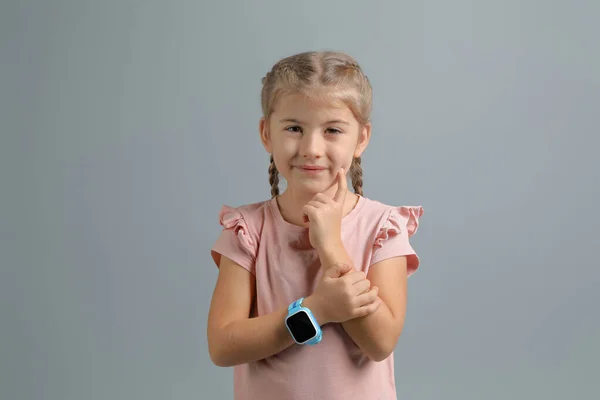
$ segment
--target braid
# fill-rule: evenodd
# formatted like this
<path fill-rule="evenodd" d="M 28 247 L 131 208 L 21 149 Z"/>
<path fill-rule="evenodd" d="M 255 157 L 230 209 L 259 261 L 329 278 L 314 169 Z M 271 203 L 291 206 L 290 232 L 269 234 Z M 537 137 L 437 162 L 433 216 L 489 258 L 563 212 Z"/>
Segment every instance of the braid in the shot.
<path fill-rule="evenodd" d="M 272 198 L 274 198 L 279 195 L 279 180 L 278 171 L 274 161 L 272 154 L 270 158 L 270 163 L 268 171 L 269 171 L 269 182 L 271 186 L 271 194 Z"/>
<path fill-rule="evenodd" d="M 354 191 L 358 195 L 363 196 L 362 184 L 363 186 L 363 173 L 361 165 L 361 159 L 362 158 L 358 157 L 353 159 L 352 164 L 350 168 L 350 174 Z"/>

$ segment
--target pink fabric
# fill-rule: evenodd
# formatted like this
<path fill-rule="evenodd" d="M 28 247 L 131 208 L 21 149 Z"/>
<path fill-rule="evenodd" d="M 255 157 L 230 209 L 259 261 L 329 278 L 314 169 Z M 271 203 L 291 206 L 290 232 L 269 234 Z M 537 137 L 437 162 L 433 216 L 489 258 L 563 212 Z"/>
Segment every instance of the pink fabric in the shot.
<path fill-rule="evenodd" d="M 327 399 L 396 400 L 393 354 L 382 362 L 371 362 L 359 349 L 339 324 L 323 325 L 323 341 L 315 346 L 293 346 L 274 356 L 260 361 L 234 367 L 234 391 L 236 400 L 282 400 Z M 218 267 L 221 254 L 228 257 L 256 276 L 256 303 L 252 316 L 266 315 L 312 293 L 321 275 L 318 255 L 309 242 L 307 229 L 286 222 L 281 215 L 275 199 L 236 208 L 223 206 L 220 213 L 220 223 L 224 227 L 210 253 Z M 357 205 L 342 221 L 342 240 L 357 269 L 367 272 L 373 264 L 392 257 L 407 256 L 409 276 L 419 267 L 419 260 L 408 239 L 417 231 L 419 220 L 423 213 L 423 207 L 394 207 L 360 196 Z"/>

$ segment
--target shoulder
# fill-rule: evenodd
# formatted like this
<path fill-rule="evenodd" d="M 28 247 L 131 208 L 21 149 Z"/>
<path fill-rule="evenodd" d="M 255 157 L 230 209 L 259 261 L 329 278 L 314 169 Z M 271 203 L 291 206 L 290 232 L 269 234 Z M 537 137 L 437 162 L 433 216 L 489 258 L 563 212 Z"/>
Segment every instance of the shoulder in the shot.
<path fill-rule="evenodd" d="M 363 204 L 360 210 L 360 218 L 364 221 L 368 221 L 377 231 L 382 230 L 395 229 L 399 231 L 401 230 L 411 236 L 416 232 L 419 225 L 419 221 L 425 211 L 421 205 L 392 205 L 368 198 L 363 198 Z"/>
<path fill-rule="evenodd" d="M 370 266 L 376 264 L 389 258 L 400 256 L 405 256 L 407 260 L 407 268 L 408 276 L 412 275 L 417 269 L 420 263 L 419 259 L 410 241 L 410 237 L 415 234 L 419 226 L 420 219 L 424 212 L 423 207 L 419 205 L 415 206 L 405 205 L 391 205 L 372 200 L 366 200 L 363 209 L 363 215 L 373 218 L 372 227 L 373 251 L 370 262 Z M 363 224 L 367 224 L 366 220 Z"/>
<path fill-rule="evenodd" d="M 266 219 L 270 217 L 270 199 L 258 202 L 236 206 L 222 205 L 219 212 L 219 224 L 225 229 L 233 229 L 237 230 L 242 229 L 246 231 L 250 238 L 257 240 L 259 238 Z"/>
<path fill-rule="evenodd" d="M 265 220 L 269 212 L 269 201 L 262 201 L 256 203 L 248 204 L 235 207 L 227 205 L 222 205 L 219 212 L 218 217 L 222 230 L 212 248 L 211 253 L 216 265 L 220 265 L 221 255 L 224 255 L 252 273 L 256 270 L 254 266 L 259 246 Z"/>
<path fill-rule="evenodd" d="M 252 221 L 259 220 L 265 217 L 265 213 L 269 210 L 270 204 L 270 200 L 266 200 L 258 202 L 242 205 L 234 206 L 226 205 L 222 205 L 219 213 L 219 217 L 223 219 L 223 216 L 231 216 L 242 217 L 248 221 Z"/>

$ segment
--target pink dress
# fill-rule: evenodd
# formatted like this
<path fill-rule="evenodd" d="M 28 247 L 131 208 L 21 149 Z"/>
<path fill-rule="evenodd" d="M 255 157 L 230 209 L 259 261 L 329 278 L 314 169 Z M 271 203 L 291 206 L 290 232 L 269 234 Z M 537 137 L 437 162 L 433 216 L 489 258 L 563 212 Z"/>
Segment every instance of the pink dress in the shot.
<path fill-rule="evenodd" d="M 393 354 L 382 362 L 373 362 L 364 355 L 340 325 L 333 323 L 322 326 L 323 340 L 315 346 L 294 345 L 274 356 L 256 362 L 234 366 L 234 391 L 236 400 L 315 400 L 319 399 L 336 400 L 360 399 L 365 400 L 396 400 Z M 225 255 L 253 274 L 256 279 L 256 300 L 252 316 L 266 315 L 312 293 L 321 275 L 318 255 L 309 242 L 307 228 L 290 224 L 283 219 L 275 199 L 234 208 L 223 206 L 220 213 L 220 223 L 224 227 L 210 253 L 218 266 L 221 255 Z M 419 259 L 409 242 L 409 237 L 415 233 L 423 211 L 422 207 L 389 206 L 360 196 L 357 205 L 342 221 L 342 241 L 356 268 L 367 273 L 371 265 L 391 257 L 406 256 L 408 261 L 408 272 L 411 276 L 419 266 Z"/>

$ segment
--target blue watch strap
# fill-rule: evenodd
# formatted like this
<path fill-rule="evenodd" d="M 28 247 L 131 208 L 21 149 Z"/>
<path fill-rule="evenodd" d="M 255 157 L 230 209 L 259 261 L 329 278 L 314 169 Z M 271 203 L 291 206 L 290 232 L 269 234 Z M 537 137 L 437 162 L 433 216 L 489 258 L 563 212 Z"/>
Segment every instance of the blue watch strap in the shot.
<path fill-rule="evenodd" d="M 300 298 L 289 305 L 288 310 L 290 313 L 299 309 L 302 307 L 302 303 L 304 299 L 305 298 Z"/>
<path fill-rule="evenodd" d="M 315 337 L 306 343 L 309 345 L 314 345 L 318 343 L 322 340 L 322 331 L 323 330 L 319 329 L 317 331 L 317 337 L 316 335 Z"/>

